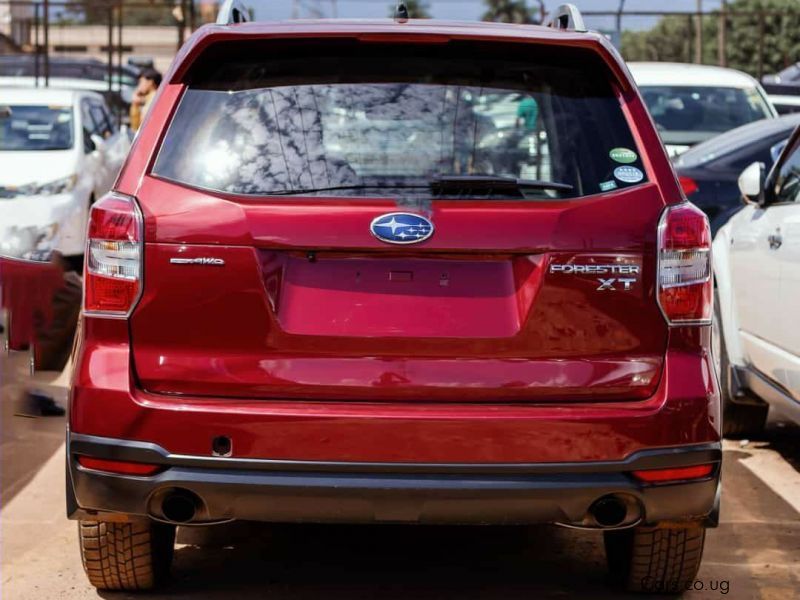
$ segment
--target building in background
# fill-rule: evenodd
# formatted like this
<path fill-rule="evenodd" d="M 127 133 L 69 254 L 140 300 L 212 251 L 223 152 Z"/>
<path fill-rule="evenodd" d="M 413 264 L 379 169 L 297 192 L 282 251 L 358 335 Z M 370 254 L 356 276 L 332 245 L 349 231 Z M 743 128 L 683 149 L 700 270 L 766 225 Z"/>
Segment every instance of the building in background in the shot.
<path fill-rule="evenodd" d="M 162 72 L 168 68 L 176 52 L 177 40 L 176 26 L 158 25 L 126 26 L 122 30 L 122 51 L 123 63 L 127 62 L 130 57 L 151 58 L 155 68 Z M 108 27 L 104 25 L 67 25 L 55 24 L 50 27 L 49 42 L 51 56 L 90 57 L 105 61 L 108 56 Z M 117 44 L 116 31 L 113 44 Z"/>
<path fill-rule="evenodd" d="M 0 52 L 6 53 L 9 49 L 13 49 L 14 46 L 23 47 L 30 43 L 33 24 L 34 12 L 33 3 L 29 0 L 14 0 L 14 2 L 4 2 L 0 3 L 0 36 L 4 36 L 6 39 L 5 43 L 0 42 Z"/>

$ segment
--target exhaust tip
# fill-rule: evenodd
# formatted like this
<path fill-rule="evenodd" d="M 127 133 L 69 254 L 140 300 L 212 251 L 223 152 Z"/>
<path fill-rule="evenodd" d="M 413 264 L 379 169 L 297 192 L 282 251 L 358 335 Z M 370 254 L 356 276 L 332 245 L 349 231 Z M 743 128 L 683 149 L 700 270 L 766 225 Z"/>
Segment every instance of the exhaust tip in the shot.
<path fill-rule="evenodd" d="M 166 494 L 161 504 L 161 513 L 166 520 L 176 523 L 187 523 L 193 521 L 201 505 L 201 501 L 197 495 L 187 490 L 176 490 Z"/>
<path fill-rule="evenodd" d="M 603 527 L 616 527 L 625 523 L 628 516 L 628 508 L 625 502 L 621 499 L 615 496 L 604 496 L 594 502 L 590 508 L 589 513 L 597 524 Z"/>

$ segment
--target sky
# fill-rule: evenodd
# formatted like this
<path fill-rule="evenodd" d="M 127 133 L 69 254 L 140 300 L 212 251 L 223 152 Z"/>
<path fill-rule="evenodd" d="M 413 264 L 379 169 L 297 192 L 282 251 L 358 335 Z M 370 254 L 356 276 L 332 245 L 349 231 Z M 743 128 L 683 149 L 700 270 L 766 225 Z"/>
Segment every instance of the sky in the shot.
<path fill-rule="evenodd" d="M 315 9 L 320 11 L 326 17 L 334 16 L 334 6 L 337 17 L 348 18 L 379 18 L 387 16 L 394 0 L 297 0 L 299 17 L 312 17 Z M 483 0 L 427 0 L 433 18 L 464 20 L 478 20 L 485 9 Z M 254 7 L 257 19 L 291 19 L 294 0 L 245 0 L 246 4 Z M 662 9 L 674 11 L 696 11 L 697 0 L 671 0 L 667 3 L 659 0 L 625 0 L 625 11 L 656 11 Z M 571 0 L 580 10 L 616 11 L 621 0 Z M 623 28 L 639 29 L 651 27 L 654 22 L 654 18 L 629 16 L 623 19 Z M 597 29 L 612 28 L 614 17 L 586 17 L 587 26 Z M 703 11 L 710 11 L 719 8 L 721 0 L 702 0 Z M 564 0 L 545 0 L 546 7 L 551 9 L 563 3 Z M 529 0 L 529 5 L 536 5 L 533 1 Z"/>

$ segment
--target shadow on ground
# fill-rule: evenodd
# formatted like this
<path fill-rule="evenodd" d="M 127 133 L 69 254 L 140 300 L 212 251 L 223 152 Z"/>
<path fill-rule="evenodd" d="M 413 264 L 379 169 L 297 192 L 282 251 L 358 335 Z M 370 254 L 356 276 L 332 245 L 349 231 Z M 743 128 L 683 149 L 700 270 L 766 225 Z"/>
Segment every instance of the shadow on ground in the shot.
<path fill-rule="evenodd" d="M 480 598 L 529 599 L 535 597 L 563 598 L 587 595 L 597 598 L 615 598 L 619 595 L 607 584 L 601 534 L 548 527 L 352 526 L 264 526 L 250 523 L 225 526 L 218 537 L 213 530 L 187 537 L 183 532 L 179 539 L 206 543 L 203 547 L 188 544 L 177 549 L 172 581 L 157 598 L 231 598 L 233 593 L 239 600 L 267 597 L 278 599 L 331 598 Z M 107 593 L 102 596 L 113 600 L 123 595 Z M 229 535 L 229 545 L 219 545 Z"/>

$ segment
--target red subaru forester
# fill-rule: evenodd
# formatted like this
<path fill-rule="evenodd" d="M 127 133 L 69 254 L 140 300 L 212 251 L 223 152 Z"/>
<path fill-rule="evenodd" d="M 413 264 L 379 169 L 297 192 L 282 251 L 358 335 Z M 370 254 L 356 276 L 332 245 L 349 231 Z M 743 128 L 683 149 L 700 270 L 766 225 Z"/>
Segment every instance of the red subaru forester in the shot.
<path fill-rule="evenodd" d="M 700 565 L 705 529 L 718 521 L 721 458 L 719 397 L 709 349 L 712 292 L 709 227 L 703 214 L 685 200 L 649 115 L 620 56 L 602 35 L 586 32 L 576 11 L 567 6 L 549 27 L 397 20 L 222 24 L 202 27 L 184 47 L 163 84 L 113 191 L 93 206 L 87 242 L 84 309 L 76 351 L 69 420 L 67 507 L 79 524 L 82 558 L 91 583 L 105 589 L 148 589 L 169 571 L 176 525 L 246 520 L 274 522 L 549 524 L 603 530 L 611 574 L 631 590 L 660 591 L 692 581 Z"/>

